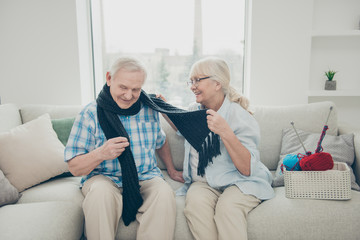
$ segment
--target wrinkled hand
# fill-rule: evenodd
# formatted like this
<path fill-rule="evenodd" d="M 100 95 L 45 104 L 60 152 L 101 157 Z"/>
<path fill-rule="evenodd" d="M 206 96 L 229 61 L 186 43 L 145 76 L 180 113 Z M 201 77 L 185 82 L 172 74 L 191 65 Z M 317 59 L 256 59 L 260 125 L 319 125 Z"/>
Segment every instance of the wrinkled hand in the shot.
<path fill-rule="evenodd" d="M 160 98 L 161 99 L 165 102 L 167 102 L 167 101 L 164 96 L 160 94 L 156 94 L 156 98 Z"/>
<path fill-rule="evenodd" d="M 176 181 L 184 183 L 185 182 L 183 178 L 183 174 L 182 176 L 183 172 L 182 171 L 178 171 L 174 169 L 175 170 L 168 170 L 168 175 L 169 173 L 170 178 Z"/>
<path fill-rule="evenodd" d="M 105 160 L 109 160 L 114 159 L 121 155 L 127 146 L 129 146 L 129 142 L 128 142 L 127 138 L 123 137 L 115 137 L 117 138 L 108 139 L 110 140 L 106 141 L 104 145 L 99 148 L 100 154 L 101 154 L 101 158 Z"/>
<path fill-rule="evenodd" d="M 207 115 L 207 120 L 208 128 L 213 132 L 219 135 L 228 131 L 230 127 L 229 126 L 225 119 L 218 113 L 215 111 L 210 109 L 205 112 L 209 115 Z"/>

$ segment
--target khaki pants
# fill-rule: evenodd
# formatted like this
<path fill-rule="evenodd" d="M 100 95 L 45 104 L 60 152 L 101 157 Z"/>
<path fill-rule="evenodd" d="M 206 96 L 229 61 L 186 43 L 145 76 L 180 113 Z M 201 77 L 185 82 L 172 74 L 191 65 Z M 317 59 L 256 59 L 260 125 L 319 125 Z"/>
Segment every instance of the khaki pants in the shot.
<path fill-rule="evenodd" d="M 228 240 L 247 240 L 247 214 L 258 205 L 261 201 L 254 196 L 245 194 L 236 186 L 230 186 L 221 192 L 210 187 L 207 183 L 199 182 L 193 182 L 187 192 L 184 212 L 190 229 L 193 235 L 196 240 L 209 240 L 213 239 Z"/>
<path fill-rule="evenodd" d="M 119 221 L 122 213 L 122 188 L 118 188 L 116 184 L 110 179 L 102 175 L 96 175 L 85 182 L 82 191 L 85 198 L 83 204 L 83 209 L 85 217 L 85 232 L 88 240 L 98 240 L 102 239 L 111 240 L 115 239 Z M 156 177 L 152 179 L 138 182 L 141 186 L 140 191 L 144 201 L 143 204 L 139 209 L 136 218 L 139 224 L 137 232 L 137 239 L 157 240 L 164 239 L 173 239 L 175 225 L 176 209 L 176 204 L 173 190 L 161 177 Z"/>

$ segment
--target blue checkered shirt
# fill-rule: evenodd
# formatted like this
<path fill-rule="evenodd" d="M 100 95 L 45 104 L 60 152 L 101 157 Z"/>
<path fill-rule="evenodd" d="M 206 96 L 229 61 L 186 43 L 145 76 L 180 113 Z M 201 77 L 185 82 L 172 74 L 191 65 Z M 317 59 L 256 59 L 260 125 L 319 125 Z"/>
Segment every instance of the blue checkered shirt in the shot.
<path fill-rule="evenodd" d="M 157 162 L 155 154 L 155 149 L 161 148 L 165 142 L 166 136 L 162 129 L 160 128 L 159 113 L 146 106 L 143 105 L 138 114 L 131 116 L 125 116 L 119 115 L 120 120 L 129 136 L 130 140 L 130 146 L 135 162 L 138 174 L 139 180 L 146 180 L 158 176 L 163 177 L 160 170 L 157 166 Z M 101 146 L 105 143 L 106 139 L 103 131 L 100 126 L 97 115 L 97 107 L 96 100 L 85 107 L 76 118 L 69 137 L 67 145 L 65 149 L 64 156 L 66 162 L 79 155 L 88 153 Z M 81 186 L 88 179 L 95 175 L 101 174 L 110 178 L 120 187 L 122 187 L 122 179 L 121 168 L 118 159 L 116 158 L 111 160 L 105 160 L 99 165 L 88 175 L 82 177 Z"/>

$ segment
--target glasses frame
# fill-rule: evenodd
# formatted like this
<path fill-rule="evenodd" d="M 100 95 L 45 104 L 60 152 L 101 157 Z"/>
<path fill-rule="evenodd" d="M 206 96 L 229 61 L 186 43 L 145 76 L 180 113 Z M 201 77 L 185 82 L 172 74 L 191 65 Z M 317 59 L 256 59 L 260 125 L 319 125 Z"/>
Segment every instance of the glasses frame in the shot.
<path fill-rule="evenodd" d="M 205 76 L 207 77 L 200 78 L 196 78 L 193 80 L 190 79 L 190 81 L 187 81 L 187 86 L 191 87 L 191 86 L 195 85 L 193 86 L 197 87 L 200 81 L 211 78 L 213 76 Z"/>

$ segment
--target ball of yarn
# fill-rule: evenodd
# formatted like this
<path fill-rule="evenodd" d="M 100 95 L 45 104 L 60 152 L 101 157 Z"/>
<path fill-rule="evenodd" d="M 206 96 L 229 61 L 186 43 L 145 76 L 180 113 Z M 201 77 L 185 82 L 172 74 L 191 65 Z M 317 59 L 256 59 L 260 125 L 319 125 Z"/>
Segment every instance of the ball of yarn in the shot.
<path fill-rule="evenodd" d="M 288 171 L 301 171 L 301 166 L 300 168 L 299 160 L 300 160 L 298 156 L 294 154 L 287 154 L 283 160 L 283 161 L 282 167 L 286 167 L 284 168 Z"/>
<path fill-rule="evenodd" d="M 303 157 L 300 162 L 300 166 L 303 171 L 323 171 L 328 170 L 333 168 L 334 164 L 331 154 L 324 152 L 318 152 L 320 153 L 315 153 L 308 156 Z"/>

